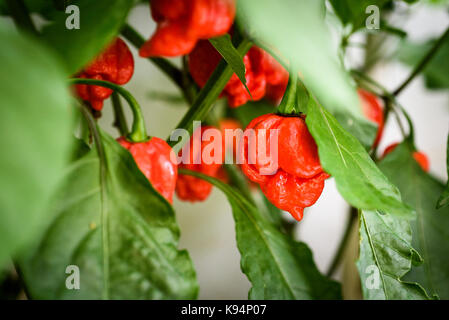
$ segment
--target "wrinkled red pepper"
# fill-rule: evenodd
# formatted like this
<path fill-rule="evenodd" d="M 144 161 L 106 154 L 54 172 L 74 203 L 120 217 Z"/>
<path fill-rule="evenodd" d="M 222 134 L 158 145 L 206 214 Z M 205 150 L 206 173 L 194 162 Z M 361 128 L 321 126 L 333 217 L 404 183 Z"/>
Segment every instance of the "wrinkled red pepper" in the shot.
<path fill-rule="evenodd" d="M 303 116 L 282 116 L 274 114 L 267 114 L 253 119 L 247 127 L 245 132 L 251 129 L 255 130 L 255 137 L 254 141 L 258 141 L 258 135 L 262 133 L 262 129 L 266 129 L 266 143 L 268 156 L 273 158 L 269 151 L 269 145 L 276 143 L 275 137 L 270 134 L 271 130 L 278 129 L 278 162 L 273 165 L 260 159 L 258 152 L 255 152 L 255 164 L 250 163 L 249 140 L 245 137 L 242 146 L 239 151 L 243 159 L 242 170 L 250 180 L 259 184 L 266 197 L 277 207 L 288 212 L 298 221 L 302 220 L 304 208 L 313 205 L 319 198 L 323 190 L 325 180 L 330 177 L 321 167 L 316 144 L 307 127 Z M 270 175 L 261 175 L 261 169 L 269 167 L 274 172 Z"/>
<path fill-rule="evenodd" d="M 165 198 L 172 204 L 172 201 L 177 179 L 177 165 L 171 161 L 172 148 L 163 140 L 154 136 L 149 141 L 134 143 L 127 141 L 123 136 L 116 140 L 130 152 L 139 168 L 151 183 L 154 188 Z"/>
<path fill-rule="evenodd" d="M 150 4 L 152 17 L 157 23 L 157 30 L 147 42 L 141 47 L 139 52 L 140 56 L 145 57 L 163 56 L 168 57 L 183 55 L 190 53 L 199 39 L 207 39 L 223 35 L 227 33 L 233 24 L 236 9 L 235 0 L 151 0 Z"/>
<path fill-rule="evenodd" d="M 413 157 L 425 172 L 428 172 L 430 169 L 430 162 L 426 154 L 422 152 L 416 151 L 413 152 Z M 385 149 L 381 158 L 383 158 L 390 153 L 397 147 L 399 143 L 393 143 Z"/>
<path fill-rule="evenodd" d="M 383 108 L 382 108 L 378 98 L 373 94 L 367 91 L 362 89 L 358 89 L 358 93 L 362 104 L 362 111 L 365 116 L 370 120 L 374 122 L 378 125 L 378 129 L 376 137 L 372 147 L 376 147 L 379 143 L 382 137 L 383 133 L 384 123 Z"/>
<path fill-rule="evenodd" d="M 88 67 L 84 69 L 78 77 L 81 78 L 85 78 L 108 81 L 120 85 L 126 84 L 131 78 L 134 72 L 134 60 L 131 52 L 125 42 L 118 37 L 110 46 L 91 63 Z M 78 95 L 84 100 L 89 102 L 94 110 L 101 111 L 103 105 L 103 101 L 109 97 L 112 94 L 113 90 L 104 87 L 92 85 L 78 84 L 76 88 Z"/>
<path fill-rule="evenodd" d="M 289 74 L 278 62 L 267 53 L 261 49 L 254 46 L 248 52 L 243 59 L 246 70 L 245 76 L 248 88 L 252 95 L 252 99 L 244 86 L 236 74 L 234 73 L 222 92 L 222 96 L 226 96 L 228 100 L 229 105 L 234 108 L 242 105 L 251 100 L 256 101 L 266 97 L 278 105 L 281 100 L 287 86 Z M 215 69 L 222 57 L 208 41 L 199 41 L 189 56 L 189 69 L 193 79 L 201 87 L 203 87 Z"/>
<path fill-rule="evenodd" d="M 205 126 L 200 129 L 198 128 L 193 135 L 188 144 L 180 151 L 180 155 L 188 155 L 189 163 L 180 163 L 178 167 L 202 173 L 209 176 L 217 178 L 218 177 L 220 168 L 224 160 L 224 149 L 223 141 L 220 141 L 222 151 L 220 155 L 218 155 L 221 161 L 215 161 L 212 163 L 208 164 L 203 161 L 203 157 L 206 156 L 205 148 L 209 146 L 209 149 L 214 142 L 212 138 L 211 141 L 203 141 L 202 138 L 204 132 L 209 129 L 215 129 L 211 126 Z M 193 202 L 206 200 L 210 194 L 213 186 L 210 183 L 196 177 L 180 174 L 177 181 L 176 188 L 176 194 L 181 200 Z M 198 148 L 194 148 L 194 142 L 200 147 Z M 215 149 L 210 153 L 214 156 L 216 151 Z M 193 159 L 198 159 L 200 163 L 195 163 Z"/>

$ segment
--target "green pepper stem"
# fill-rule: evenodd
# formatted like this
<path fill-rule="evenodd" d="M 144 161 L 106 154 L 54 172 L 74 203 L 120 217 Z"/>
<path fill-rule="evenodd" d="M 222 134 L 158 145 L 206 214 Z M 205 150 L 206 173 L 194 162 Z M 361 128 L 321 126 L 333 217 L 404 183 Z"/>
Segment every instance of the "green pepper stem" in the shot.
<path fill-rule="evenodd" d="M 95 85 L 108 88 L 120 94 L 128 103 L 133 113 L 133 117 L 134 117 L 131 131 L 126 138 L 132 142 L 144 142 L 148 140 L 148 136 L 146 131 L 145 124 L 141 109 L 138 103 L 131 93 L 122 87 L 113 83 L 107 81 L 91 79 L 81 78 L 74 78 L 69 80 L 71 84 L 78 84 Z"/>
<path fill-rule="evenodd" d="M 295 72 L 290 72 L 290 74 L 287 87 L 282 100 L 278 108 L 280 114 L 290 115 L 291 114 L 295 114 L 299 113 L 296 107 L 296 97 L 298 81 L 297 80 L 297 73 Z"/>

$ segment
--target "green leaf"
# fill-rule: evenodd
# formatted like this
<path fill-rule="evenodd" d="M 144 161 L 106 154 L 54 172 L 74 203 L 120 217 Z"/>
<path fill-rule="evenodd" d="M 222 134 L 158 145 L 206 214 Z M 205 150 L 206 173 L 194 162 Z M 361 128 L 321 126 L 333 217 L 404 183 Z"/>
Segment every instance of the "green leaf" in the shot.
<path fill-rule="evenodd" d="M 318 146 L 319 154 L 321 163 L 324 169 L 335 178 L 338 190 L 345 199 L 356 208 L 367 210 L 378 210 L 396 215 L 409 216 L 413 215 L 413 210 L 402 202 L 400 192 L 385 176 L 379 169 L 362 146 L 357 139 L 347 132 L 342 127 L 330 113 L 317 103 L 314 99 L 310 99 L 308 109 L 306 120 L 307 125 Z"/>
<path fill-rule="evenodd" d="M 391 2 L 391 0 L 329 0 L 335 12 L 340 19 L 343 25 L 350 25 L 353 31 L 365 27 L 365 22 L 371 13 L 366 13 L 366 8 L 371 5 L 376 5 L 379 9 L 380 13 L 382 13 L 382 9 L 386 4 Z"/>
<path fill-rule="evenodd" d="M 447 61 L 449 58 L 449 36 L 438 50 L 434 57 L 429 61 L 421 73 L 424 77 L 426 86 L 431 89 L 449 89 L 449 68 Z M 400 61 L 414 68 L 429 51 L 435 43 L 435 39 L 422 43 L 413 43 L 405 41 L 403 43 L 399 49 L 397 54 Z"/>
<path fill-rule="evenodd" d="M 236 227 L 237 244 L 241 255 L 241 268 L 253 286 L 249 293 L 249 299 L 341 299 L 341 290 L 339 284 L 327 278 L 320 273 L 314 263 L 311 250 L 303 243 L 297 242 L 275 228 L 273 224 L 264 219 L 254 206 L 232 188 L 218 180 L 192 171 L 182 170 L 181 173 L 196 176 L 213 184 L 224 192 L 232 206 Z"/>
<path fill-rule="evenodd" d="M 63 69 L 51 52 L 34 40 L 6 29 L 0 26 L 0 41 L 2 45 L 0 52 L 0 99 L 1 103 L 0 114 L 0 148 L 2 152 L 0 159 L 0 265 L 10 255 L 15 253 L 18 248 L 33 238 L 40 221 L 46 218 L 45 207 L 56 187 L 62 173 L 70 151 L 70 136 L 72 128 L 72 116 L 70 108 L 70 94 L 66 87 Z"/>
<path fill-rule="evenodd" d="M 445 189 L 438 200 L 437 205 L 437 209 L 448 206 L 449 204 L 449 179 L 447 183 Z M 449 137 L 448 135 L 447 150 L 447 166 L 448 178 L 449 176 Z"/>
<path fill-rule="evenodd" d="M 371 146 L 376 133 L 376 126 L 362 116 L 360 102 L 350 77 L 339 62 L 337 48 L 332 46 L 331 33 L 325 20 L 324 0 L 310 0 L 306 1 L 290 0 L 285 0 L 281 2 L 277 0 L 247 0 L 238 2 L 238 17 L 240 22 L 246 26 L 251 36 L 255 38 L 256 44 L 268 44 L 274 47 L 293 65 L 297 66 L 303 78 L 303 82 L 320 103 L 333 113 L 345 128 L 354 135 L 367 147 Z"/>
<path fill-rule="evenodd" d="M 20 262 L 25 282 L 32 298 L 46 299 L 194 299 L 199 291 L 192 263 L 187 252 L 178 250 L 179 229 L 175 221 L 175 215 L 171 206 L 152 186 L 136 165 L 130 153 L 110 137 L 102 133 L 100 152 L 94 149 L 81 158 L 72 163 L 67 172 L 65 181 L 51 210 L 52 218 L 48 223 L 46 231 Z M 67 275 L 65 271 L 68 265 L 77 265 L 80 271 L 80 290 L 68 290 L 65 285 Z"/>
<path fill-rule="evenodd" d="M 449 299 L 449 208 L 436 210 L 435 204 L 444 187 L 441 183 L 423 171 L 414 159 L 406 144 L 401 144 L 381 162 L 380 167 L 389 178 L 399 187 L 405 201 L 413 206 L 417 213 L 417 219 L 412 222 L 413 247 L 422 255 L 424 262 L 421 267 L 415 267 L 404 279 L 408 281 L 415 281 L 421 284 L 429 294 L 436 294 L 443 299 Z"/>
<path fill-rule="evenodd" d="M 223 58 L 236 74 L 242 83 L 245 87 L 250 96 L 252 95 L 248 88 L 245 75 L 246 69 L 243 61 L 243 57 L 239 53 L 232 43 L 230 35 L 226 33 L 226 35 L 219 37 L 209 39 L 209 41 L 220 54 Z"/>
<path fill-rule="evenodd" d="M 127 16 L 135 1 L 125 0 L 97 0 L 93 1 L 87 0 L 78 0 L 72 2 L 80 8 L 80 30 L 70 30 L 66 28 L 66 20 L 69 16 L 64 11 L 58 12 L 55 16 L 55 21 L 51 24 L 43 29 L 42 39 L 56 50 L 65 63 L 68 75 L 73 75 L 79 71 L 102 51 L 106 46 L 112 42 L 119 32 L 121 27 L 125 22 Z"/>
<path fill-rule="evenodd" d="M 419 284 L 403 281 L 402 277 L 410 271 L 412 264 L 422 263 L 422 259 L 416 251 L 411 245 L 412 237 L 410 225 L 409 221 L 386 214 L 380 214 L 376 212 L 368 211 L 360 211 L 360 253 L 357 265 L 361 279 L 363 295 L 365 299 L 374 300 L 401 300 L 410 299 L 415 300 L 428 299 L 426 292 Z"/>

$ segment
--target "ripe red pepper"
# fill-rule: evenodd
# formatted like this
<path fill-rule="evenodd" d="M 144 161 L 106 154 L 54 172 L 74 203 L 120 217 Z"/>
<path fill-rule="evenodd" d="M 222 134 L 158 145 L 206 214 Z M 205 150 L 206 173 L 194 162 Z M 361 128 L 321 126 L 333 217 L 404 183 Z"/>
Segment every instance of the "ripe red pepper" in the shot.
<path fill-rule="evenodd" d="M 149 40 L 141 47 L 139 52 L 140 56 L 144 57 L 165 56 L 170 57 L 184 55 L 190 53 L 199 39 L 207 39 L 223 35 L 227 33 L 233 24 L 236 9 L 235 0 L 151 0 L 150 4 L 152 17 L 157 23 L 157 30 Z"/>
<path fill-rule="evenodd" d="M 214 141 L 202 141 L 202 137 L 204 132 L 209 129 L 213 129 L 213 126 L 206 126 L 196 130 L 189 142 L 180 152 L 180 154 L 184 155 L 188 154 L 189 163 L 180 163 L 178 167 L 202 173 L 209 176 L 217 178 L 219 174 L 219 170 L 224 160 L 223 141 L 220 141 L 222 150 L 220 157 L 220 161 L 215 161 L 209 164 L 204 162 L 203 157 L 207 155 L 204 148 L 210 148 Z M 180 174 L 176 184 L 176 194 L 181 200 L 193 202 L 206 200 L 210 194 L 213 186 L 210 183 L 196 177 Z M 195 163 L 193 159 L 198 159 L 200 163 Z M 198 148 L 194 148 L 194 143 L 201 147 Z M 217 150 L 213 150 L 212 157 Z"/>
<path fill-rule="evenodd" d="M 127 141 L 123 136 L 116 140 L 130 152 L 139 168 L 151 183 L 154 188 L 165 198 L 171 203 L 175 189 L 178 172 L 177 169 L 177 165 L 171 161 L 171 154 L 173 151 L 169 145 L 163 140 L 153 136 L 149 141 L 134 143 Z"/>
<path fill-rule="evenodd" d="M 377 146 L 381 139 L 383 134 L 384 123 L 383 108 L 382 108 L 378 98 L 373 94 L 367 91 L 362 89 L 358 89 L 358 93 L 362 104 L 362 111 L 365 116 L 370 120 L 374 122 L 378 125 L 378 129 L 376 137 L 374 142 L 373 147 Z"/>
<path fill-rule="evenodd" d="M 308 130 L 303 116 L 282 116 L 274 114 L 267 114 L 253 119 L 245 130 L 246 135 L 239 151 L 243 159 L 242 170 L 250 180 L 259 184 L 266 197 L 277 207 L 290 213 L 299 222 L 302 218 L 304 208 L 312 205 L 319 199 L 324 187 L 324 182 L 329 176 L 321 167 L 316 144 Z M 272 156 L 269 151 L 269 146 L 277 142 L 270 134 L 271 130 L 278 129 L 278 163 L 271 167 L 273 175 L 261 175 L 261 169 L 266 168 L 268 164 L 262 162 L 257 151 L 255 164 L 250 163 L 251 156 L 248 152 L 250 148 L 247 137 L 249 128 L 255 130 L 255 137 L 253 141 L 257 141 L 262 129 L 266 129 L 266 141 L 268 157 Z"/>
<path fill-rule="evenodd" d="M 427 156 L 423 152 L 415 151 L 414 150 L 413 155 L 414 158 L 425 172 L 428 172 L 430 168 L 430 162 Z M 399 143 L 393 143 L 385 149 L 381 158 L 383 158 L 390 153 L 397 147 Z"/>
<path fill-rule="evenodd" d="M 246 70 L 245 76 L 248 88 L 254 101 L 260 100 L 265 96 L 276 103 L 280 102 L 287 86 L 289 74 L 281 65 L 266 52 L 254 46 L 248 52 L 243 59 Z M 199 41 L 189 56 L 189 69 L 193 79 L 200 87 L 204 86 L 215 69 L 222 57 L 208 41 Z M 251 100 L 251 97 L 237 75 L 234 73 L 221 94 L 227 97 L 229 105 L 234 108 L 242 105 Z"/>
<path fill-rule="evenodd" d="M 91 63 L 88 67 L 84 69 L 78 77 L 81 78 L 85 78 L 108 81 L 120 85 L 126 84 L 132 77 L 134 70 L 134 60 L 131 52 L 125 42 L 118 37 L 110 46 Z M 76 88 L 78 95 L 84 100 L 89 102 L 94 110 L 101 111 L 103 105 L 103 101 L 109 97 L 112 94 L 113 90 L 103 87 L 92 85 L 78 84 Z"/>

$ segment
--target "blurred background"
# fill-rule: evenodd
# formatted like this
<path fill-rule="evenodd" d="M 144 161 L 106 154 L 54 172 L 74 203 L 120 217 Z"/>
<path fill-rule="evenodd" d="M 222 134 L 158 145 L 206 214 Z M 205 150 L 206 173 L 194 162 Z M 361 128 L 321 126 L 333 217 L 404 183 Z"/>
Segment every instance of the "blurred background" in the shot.
<path fill-rule="evenodd" d="M 250 284 L 240 270 L 240 257 L 236 246 L 234 225 L 231 209 L 225 197 L 220 191 L 215 189 L 207 201 L 193 204 L 182 202 L 175 198 L 174 205 L 181 230 L 181 238 L 180 247 L 188 249 L 195 265 L 200 286 L 200 299 L 246 299 Z M 429 156 L 431 164 L 431 172 L 441 179 L 446 180 L 446 140 L 449 129 L 449 96 L 446 91 L 429 91 L 420 76 L 401 94 L 399 100 L 409 113 L 415 125 L 417 147 Z M 303 221 L 297 225 L 296 233 L 298 239 L 307 243 L 312 250 L 318 267 L 322 272 L 326 272 L 340 241 L 348 216 L 348 206 L 338 193 L 334 181 L 331 179 L 326 182 L 326 187 L 318 202 L 313 207 L 306 209 Z M 171 101 L 155 96 L 154 92 L 166 94 L 170 97 L 181 97 L 180 92 L 156 67 L 144 59 L 136 59 L 136 67 L 134 77 L 126 86 L 135 96 L 142 106 L 150 135 L 166 138 L 187 110 L 187 106 L 182 102 Z M 410 40 L 414 42 L 423 42 L 431 38 L 439 36 L 449 25 L 449 13 L 440 7 L 423 4 L 417 4 L 405 10 L 404 14 L 391 17 L 390 23 L 399 26 L 407 32 Z M 409 74 L 410 68 L 394 59 L 376 65 L 370 71 L 370 75 L 388 89 L 395 89 Z M 347 252 L 346 261 L 334 277 L 344 281 L 344 293 L 347 298 L 357 298 L 358 278 L 354 264 L 356 257 L 357 239 L 353 237 L 353 251 Z M 134 8 L 128 22 L 147 38 L 155 29 L 147 4 Z M 387 145 L 401 140 L 401 135 L 394 121 L 390 121 L 387 126 L 379 150 L 382 151 Z M 112 126 L 113 119 L 112 110 L 108 101 L 100 121 L 101 126 L 115 136 L 119 135 Z M 348 52 L 348 65 L 356 67 L 363 59 L 362 49 L 351 47 Z M 399 40 L 383 44 L 382 52 L 394 51 L 401 44 Z M 360 36 L 359 42 L 365 41 L 365 36 Z M 136 58 L 136 50 L 132 49 Z M 358 231 L 354 228 L 354 236 Z"/>

